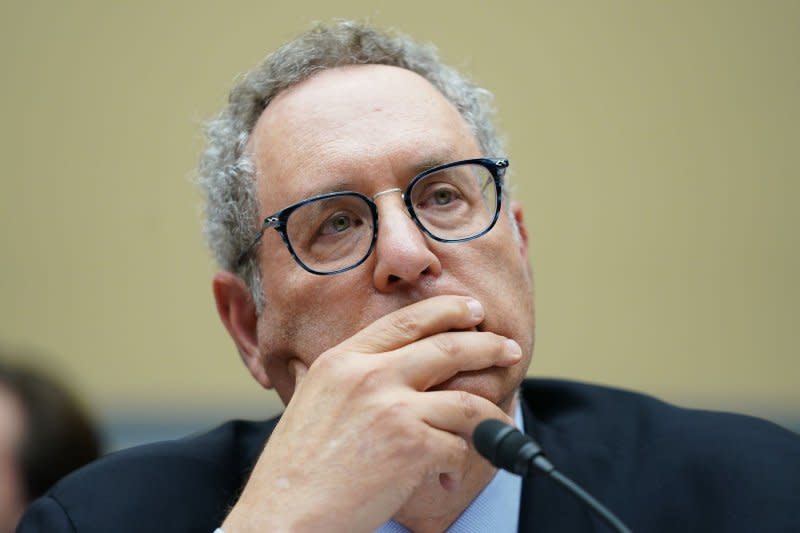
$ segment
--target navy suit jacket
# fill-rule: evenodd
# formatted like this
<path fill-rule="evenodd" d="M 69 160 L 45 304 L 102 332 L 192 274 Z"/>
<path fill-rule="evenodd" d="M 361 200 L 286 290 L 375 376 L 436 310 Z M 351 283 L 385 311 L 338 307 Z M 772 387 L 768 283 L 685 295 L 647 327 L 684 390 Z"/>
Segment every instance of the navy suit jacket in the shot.
<path fill-rule="evenodd" d="M 553 464 L 614 512 L 635 532 L 800 532 L 800 437 L 771 423 L 744 416 L 678 408 L 640 394 L 597 386 L 557 380 L 528 379 L 523 383 L 520 395 L 526 431 L 535 438 Z M 106 457 L 66 477 L 28 509 L 17 533 L 48 532 L 187 532 L 210 533 L 220 525 L 236 498 L 278 419 L 262 422 L 232 421 L 202 435 L 128 449 Z M 575 499 L 539 475 L 523 483 L 519 528 L 520 532 L 606 532 L 608 527 Z"/>

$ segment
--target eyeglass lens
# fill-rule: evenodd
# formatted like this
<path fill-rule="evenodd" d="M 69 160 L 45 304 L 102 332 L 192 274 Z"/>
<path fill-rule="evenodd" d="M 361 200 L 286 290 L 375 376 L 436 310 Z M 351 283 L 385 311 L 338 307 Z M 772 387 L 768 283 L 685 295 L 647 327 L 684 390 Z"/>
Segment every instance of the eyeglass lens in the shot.
<path fill-rule="evenodd" d="M 310 268 L 319 272 L 331 272 L 349 267 L 361 261 L 369 253 L 375 228 L 371 209 L 366 200 L 354 193 L 319 199 L 305 204 L 291 213 L 286 224 L 286 234 L 297 258 Z M 412 208 L 421 225 L 435 237 L 446 240 L 457 240 L 471 237 L 485 231 L 494 218 L 497 204 L 497 190 L 491 172 L 480 164 L 465 164 L 444 169 L 430 174 L 417 181 L 410 192 Z"/>
<path fill-rule="evenodd" d="M 411 193 L 411 202 L 414 212 L 422 225 L 433 235 L 439 238 L 449 240 L 458 240 L 470 237 L 483 232 L 491 223 L 496 210 L 497 192 L 492 174 L 484 166 L 475 164 L 465 164 L 444 169 L 428 175 L 415 183 Z"/>

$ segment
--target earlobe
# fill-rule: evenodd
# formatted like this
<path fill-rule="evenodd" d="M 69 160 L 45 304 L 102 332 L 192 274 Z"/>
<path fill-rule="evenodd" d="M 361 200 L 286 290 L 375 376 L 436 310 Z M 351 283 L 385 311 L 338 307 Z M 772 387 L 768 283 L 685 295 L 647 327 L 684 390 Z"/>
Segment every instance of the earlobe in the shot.
<path fill-rule="evenodd" d="M 266 372 L 259 348 L 258 337 L 258 317 L 255 304 L 249 290 L 243 280 L 231 272 L 224 271 L 216 273 L 212 282 L 212 286 L 217 309 L 220 318 L 234 342 L 243 361 L 255 379 L 265 388 L 272 388 L 272 384 Z"/>

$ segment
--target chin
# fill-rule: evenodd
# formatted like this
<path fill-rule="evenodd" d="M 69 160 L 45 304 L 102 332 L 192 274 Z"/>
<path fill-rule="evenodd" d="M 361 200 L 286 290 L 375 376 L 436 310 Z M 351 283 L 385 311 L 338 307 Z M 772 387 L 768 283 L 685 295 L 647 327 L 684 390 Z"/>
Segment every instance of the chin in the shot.
<path fill-rule="evenodd" d="M 460 372 L 451 378 L 430 388 L 430 390 L 459 390 L 482 397 L 508 411 L 511 399 L 516 391 L 516 386 L 509 390 L 509 368 L 492 367 L 484 370 Z"/>

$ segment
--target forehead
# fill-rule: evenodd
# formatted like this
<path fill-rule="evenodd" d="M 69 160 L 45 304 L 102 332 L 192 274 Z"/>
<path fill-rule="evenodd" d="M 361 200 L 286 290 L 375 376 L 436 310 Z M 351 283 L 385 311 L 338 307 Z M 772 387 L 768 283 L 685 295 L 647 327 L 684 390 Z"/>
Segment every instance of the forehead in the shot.
<path fill-rule="evenodd" d="M 310 195 L 337 189 L 354 188 L 370 193 L 369 187 L 382 188 L 398 186 L 392 179 L 411 179 L 408 173 L 429 162 L 444 162 L 481 155 L 473 134 L 455 107 L 429 82 L 415 73 L 401 68 L 379 65 L 345 66 L 323 71 L 281 93 L 271 102 L 254 127 L 249 147 L 256 164 L 259 193 L 264 211 L 269 212 Z"/>

